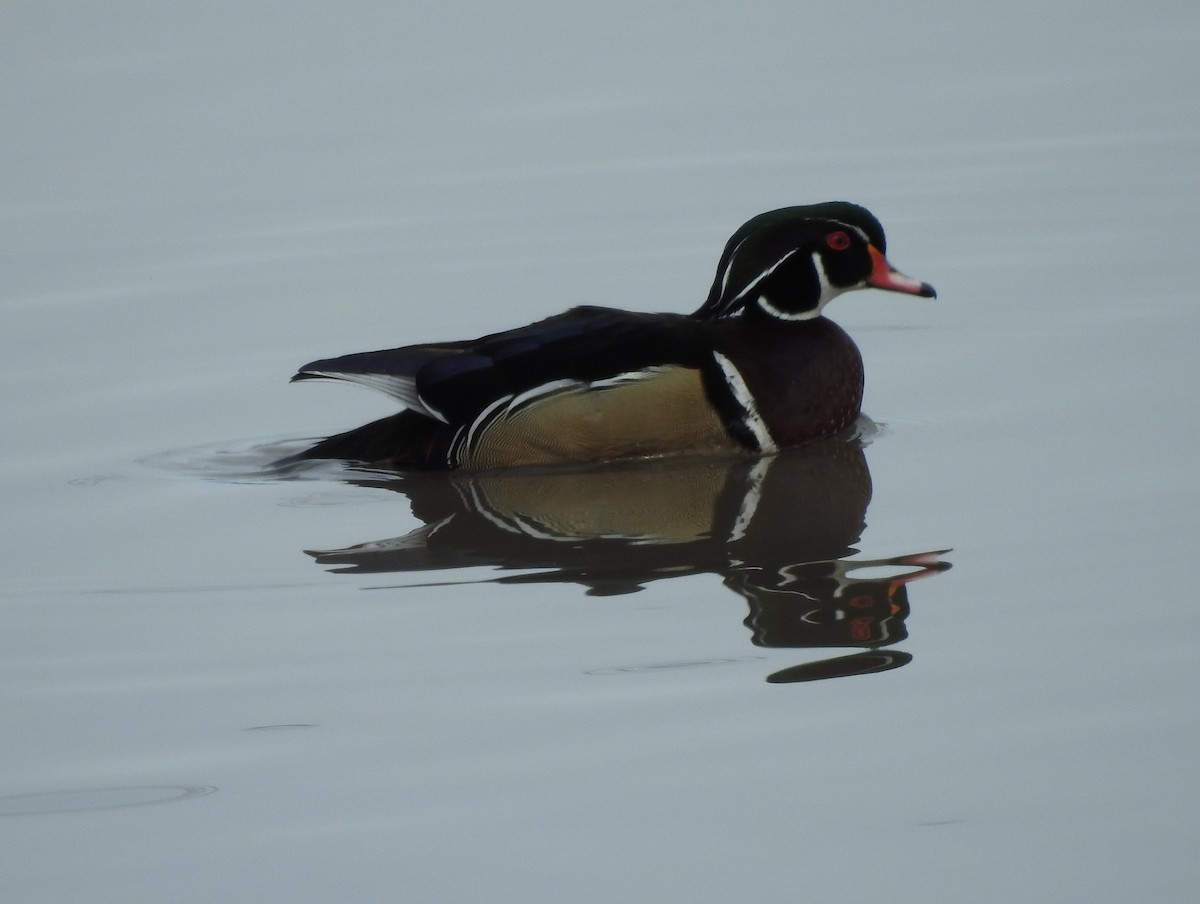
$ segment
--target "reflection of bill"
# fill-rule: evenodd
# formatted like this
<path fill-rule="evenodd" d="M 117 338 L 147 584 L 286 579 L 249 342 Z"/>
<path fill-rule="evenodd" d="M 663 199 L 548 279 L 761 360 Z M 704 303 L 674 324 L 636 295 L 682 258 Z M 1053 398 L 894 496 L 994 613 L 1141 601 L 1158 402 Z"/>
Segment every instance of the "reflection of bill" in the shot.
<path fill-rule="evenodd" d="M 740 573 L 727 576 L 726 583 L 747 599 L 750 611 L 744 623 L 751 630 L 753 643 L 760 646 L 790 648 L 862 647 L 870 651 L 799 666 L 772 675 L 767 680 L 780 683 L 888 670 L 905 664 L 912 659 L 907 653 L 879 649 L 907 638 L 906 618 L 910 612 L 906 585 L 914 580 L 936 574 L 951 567 L 937 558 L 947 550 L 875 560 L 836 560 L 812 562 L 779 570 L 776 583 L 767 587 L 760 572 L 754 580 L 742 582 Z"/>
<path fill-rule="evenodd" d="M 514 471 L 475 475 L 363 475 L 354 482 L 393 489 L 406 495 L 424 526 L 405 535 L 342 549 L 311 552 L 318 562 L 350 573 L 409 573 L 482 565 L 521 572 L 494 579 L 504 583 L 577 583 L 593 596 L 636 592 L 652 581 L 711 572 L 748 601 L 750 612 L 745 623 L 759 647 L 857 647 L 872 651 L 906 638 L 907 582 L 949 568 L 932 553 L 869 561 L 849 559 L 864 528 L 872 486 L 861 444 L 839 439 L 763 460 L 671 459 L 542 471 Z M 770 680 L 790 681 L 882 670 L 904 664 L 906 653 L 830 659 L 830 674 L 815 674 L 817 664 L 779 673 Z"/>

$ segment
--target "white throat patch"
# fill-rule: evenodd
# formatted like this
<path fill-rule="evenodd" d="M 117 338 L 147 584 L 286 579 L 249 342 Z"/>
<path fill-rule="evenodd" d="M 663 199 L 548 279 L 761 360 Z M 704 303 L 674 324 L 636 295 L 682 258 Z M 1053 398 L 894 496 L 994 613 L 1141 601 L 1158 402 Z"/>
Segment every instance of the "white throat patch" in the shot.
<path fill-rule="evenodd" d="M 811 256 L 820 289 L 820 293 L 816 308 L 799 312 L 787 312 L 775 306 L 765 295 L 760 295 L 755 301 L 763 312 L 777 319 L 788 321 L 801 321 L 813 319 L 821 316 L 823 308 L 834 298 L 853 287 L 839 287 L 832 284 L 827 275 L 820 254 L 815 252 Z"/>

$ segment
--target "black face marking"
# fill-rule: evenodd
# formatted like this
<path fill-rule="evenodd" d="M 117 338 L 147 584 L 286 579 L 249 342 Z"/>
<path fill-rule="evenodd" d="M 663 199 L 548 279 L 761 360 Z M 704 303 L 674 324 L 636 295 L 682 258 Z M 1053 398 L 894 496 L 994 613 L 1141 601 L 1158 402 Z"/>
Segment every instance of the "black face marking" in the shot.
<path fill-rule="evenodd" d="M 703 319 L 718 319 L 734 315 L 747 305 L 780 319 L 809 319 L 818 315 L 822 306 L 842 291 L 860 286 L 871 271 L 871 260 L 865 249 L 871 244 L 882 252 L 886 244 L 880 223 L 865 209 L 843 201 L 815 205 L 784 208 L 753 217 L 727 241 L 707 301 L 695 314 Z"/>
<path fill-rule="evenodd" d="M 867 210 L 844 201 L 770 211 L 748 220 L 726 243 L 706 302 L 693 315 L 636 313 L 607 308 L 577 307 L 533 324 L 472 339 L 432 343 L 324 359 L 305 366 L 293 379 L 333 378 L 359 383 L 388 393 L 405 407 L 400 413 L 322 441 L 293 459 L 339 458 L 402 468 L 492 468 L 689 452 L 768 452 L 809 441 L 849 425 L 862 403 L 862 364 L 856 347 L 834 323 L 821 316 L 824 305 L 843 291 L 867 287 L 934 298 L 933 288 L 896 270 L 886 259 L 883 229 Z"/>

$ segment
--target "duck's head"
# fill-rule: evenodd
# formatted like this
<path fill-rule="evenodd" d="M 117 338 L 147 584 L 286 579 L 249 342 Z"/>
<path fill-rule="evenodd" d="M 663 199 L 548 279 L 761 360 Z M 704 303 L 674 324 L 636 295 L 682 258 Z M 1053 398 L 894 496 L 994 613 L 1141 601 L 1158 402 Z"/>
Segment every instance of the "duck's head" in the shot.
<path fill-rule="evenodd" d="M 764 213 L 749 220 L 730 238 L 721 257 L 710 294 L 695 316 L 707 319 L 726 317 L 744 309 L 783 321 L 809 320 L 819 316 L 826 303 L 847 290 L 872 287 L 927 297 L 937 295 L 931 285 L 909 277 L 894 269 L 885 257 L 886 243 L 883 227 L 866 208 L 846 202 L 829 202 L 812 205 L 788 207 Z"/>

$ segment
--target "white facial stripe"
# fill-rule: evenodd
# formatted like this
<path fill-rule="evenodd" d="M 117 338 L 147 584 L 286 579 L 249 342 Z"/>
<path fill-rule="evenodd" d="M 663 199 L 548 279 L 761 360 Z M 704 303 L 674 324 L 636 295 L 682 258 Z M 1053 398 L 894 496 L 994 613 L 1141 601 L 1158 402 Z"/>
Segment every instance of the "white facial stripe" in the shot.
<path fill-rule="evenodd" d="M 743 238 L 735 247 L 731 253 L 729 260 L 722 275 L 720 293 L 720 297 L 723 297 L 728 284 L 732 268 L 738 252 L 745 243 L 747 239 Z"/>
<path fill-rule="evenodd" d="M 834 298 L 855 286 L 844 287 L 834 285 L 829 279 L 824 266 L 823 260 L 819 253 L 813 253 L 814 270 L 817 274 L 821 291 L 816 310 L 816 314 L 820 314 L 823 308 Z"/>
<path fill-rule="evenodd" d="M 750 294 L 755 288 L 760 283 L 769 276 L 780 266 L 792 256 L 798 253 L 800 249 L 792 249 L 785 254 L 770 266 L 764 270 L 741 290 L 729 303 L 735 303 Z"/>
<path fill-rule="evenodd" d="M 714 358 L 724 375 L 731 392 L 744 413 L 744 423 L 753 435 L 762 453 L 773 453 L 779 450 L 758 410 L 753 397 L 739 372 L 729 359 L 718 352 L 714 352 Z"/>
<path fill-rule="evenodd" d="M 825 270 L 822 257 L 819 253 L 813 252 L 812 257 L 814 268 L 817 275 L 820 288 L 820 295 L 822 299 L 832 289 L 832 285 Z"/>
<path fill-rule="evenodd" d="M 798 313 L 787 313 L 775 307 L 763 294 L 756 300 L 761 309 L 775 318 L 792 321 L 801 321 L 816 318 L 828 302 L 846 290 L 832 285 L 828 279 L 821 259 L 815 252 L 812 256 L 821 288 L 821 294 L 816 310 Z M 790 257 L 801 249 L 796 248 L 788 252 L 752 280 L 736 295 L 720 304 L 718 316 L 723 316 L 732 307 L 752 294 L 754 289 Z M 750 237 L 746 236 L 735 246 L 722 273 L 719 297 L 724 298 L 738 253 Z M 872 243 L 869 236 L 860 226 L 835 220 L 830 220 L 855 234 L 868 244 Z"/>
<path fill-rule="evenodd" d="M 839 221 L 830 221 L 837 223 L 845 228 L 854 232 L 866 243 L 870 244 L 870 238 L 864 230 L 857 226 Z"/>
<path fill-rule="evenodd" d="M 815 308 L 799 312 L 786 312 L 774 306 L 765 295 L 758 297 L 757 303 L 761 310 L 775 318 L 788 321 L 801 321 L 814 319 L 820 316 L 823 309 L 831 300 L 844 292 L 846 288 L 836 286 L 831 283 L 824 267 L 823 260 L 819 253 L 814 252 L 811 257 L 820 288 L 820 295 Z"/>

